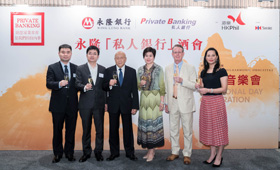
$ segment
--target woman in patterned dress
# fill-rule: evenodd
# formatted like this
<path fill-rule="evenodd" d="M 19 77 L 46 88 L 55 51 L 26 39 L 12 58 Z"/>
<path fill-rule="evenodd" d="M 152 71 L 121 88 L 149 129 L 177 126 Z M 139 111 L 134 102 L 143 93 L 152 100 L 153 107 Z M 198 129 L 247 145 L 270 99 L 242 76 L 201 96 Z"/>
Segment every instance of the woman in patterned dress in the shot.
<path fill-rule="evenodd" d="M 148 162 L 152 161 L 154 157 L 155 153 L 155 148 L 160 147 L 164 145 L 164 139 L 163 122 L 162 111 L 164 107 L 165 84 L 164 83 L 164 75 L 162 67 L 153 62 L 156 55 L 156 50 L 151 47 L 147 47 L 143 52 L 143 57 L 146 64 L 138 69 L 137 78 L 138 83 L 138 87 L 141 92 L 140 99 L 140 106 L 138 124 L 138 132 L 137 143 L 143 147 L 141 148 L 147 148 L 148 150 L 147 154 L 143 158 Z"/>
<path fill-rule="evenodd" d="M 225 145 L 229 143 L 228 135 L 228 131 L 227 114 L 223 94 L 225 94 L 227 90 L 227 86 L 228 76 L 227 72 L 224 68 L 220 68 L 220 64 L 219 55 L 215 48 L 210 48 L 205 52 L 204 61 L 204 68 L 200 75 L 200 84 L 195 84 L 199 91 L 202 97 L 200 108 L 199 129 L 200 135 L 200 141 L 205 145 L 210 146 L 211 154 L 207 161 L 202 162 L 206 164 L 211 164 L 213 163 L 212 167 L 219 167 L 222 163 L 222 153 Z"/>

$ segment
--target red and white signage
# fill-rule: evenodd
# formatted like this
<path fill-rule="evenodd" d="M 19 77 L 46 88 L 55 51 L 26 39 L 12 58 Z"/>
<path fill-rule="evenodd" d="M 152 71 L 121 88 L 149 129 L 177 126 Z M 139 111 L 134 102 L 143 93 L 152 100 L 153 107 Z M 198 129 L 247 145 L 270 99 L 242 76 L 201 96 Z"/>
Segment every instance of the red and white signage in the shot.
<path fill-rule="evenodd" d="M 11 12 L 11 45 L 14 46 L 44 46 L 44 12 L 29 13 L 23 12 Z"/>
<path fill-rule="evenodd" d="M 85 17 L 82 22 L 82 26 L 86 29 L 91 29 L 94 25 L 94 20 L 90 17 Z"/>

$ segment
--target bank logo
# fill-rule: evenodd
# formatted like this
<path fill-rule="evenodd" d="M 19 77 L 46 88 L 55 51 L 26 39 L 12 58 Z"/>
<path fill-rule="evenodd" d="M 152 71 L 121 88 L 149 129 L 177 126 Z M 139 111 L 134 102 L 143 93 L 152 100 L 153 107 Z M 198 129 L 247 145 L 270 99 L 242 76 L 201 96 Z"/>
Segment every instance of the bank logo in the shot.
<path fill-rule="evenodd" d="M 197 21 L 195 20 L 190 19 L 186 18 L 178 19 L 171 18 L 165 19 L 158 19 L 146 18 L 142 18 L 140 22 L 140 24 L 147 25 L 171 25 L 171 29 L 176 30 L 188 30 L 195 26 L 196 26 Z"/>
<path fill-rule="evenodd" d="M 85 17 L 82 21 L 82 26 L 86 29 L 91 29 L 94 25 L 94 20 L 90 17 Z"/>
<path fill-rule="evenodd" d="M 255 30 L 261 30 L 261 26 L 255 26 Z"/>
<path fill-rule="evenodd" d="M 234 24 L 235 20 L 239 25 L 244 25 L 246 24 L 242 21 L 241 16 L 241 11 L 236 19 L 231 15 L 228 15 L 228 18 L 232 20 Z"/>
<path fill-rule="evenodd" d="M 270 26 L 255 26 L 255 30 L 264 31 L 271 31 L 272 29 L 272 27 Z"/>

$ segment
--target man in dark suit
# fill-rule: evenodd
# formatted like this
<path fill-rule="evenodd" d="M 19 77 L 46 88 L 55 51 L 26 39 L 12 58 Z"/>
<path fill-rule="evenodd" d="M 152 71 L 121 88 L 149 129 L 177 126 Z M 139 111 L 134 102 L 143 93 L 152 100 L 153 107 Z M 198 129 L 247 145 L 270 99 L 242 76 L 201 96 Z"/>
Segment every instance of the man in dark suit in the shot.
<path fill-rule="evenodd" d="M 66 157 L 70 161 L 75 161 L 74 155 L 75 137 L 76 124 L 77 118 L 78 104 L 78 100 L 77 91 L 75 87 L 75 83 L 76 71 L 77 66 L 69 62 L 71 58 L 72 53 L 72 49 L 70 45 L 64 44 L 59 47 L 59 53 L 60 61 L 56 63 L 49 65 L 47 72 L 46 83 L 47 88 L 52 90 L 51 95 L 49 110 L 52 114 L 53 122 L 53 147 L 54 157 L 52 161 L 54 163 L 59 162 L 62 157 L 64 151 Z M 65 144 L 63 150 L 62 137 L 62 132 L 64 121 L 65 123 Z"/>
<path fill-rule="evenodd" d="M 110 161 L 116 159 L 114 158 L 119 157 L 120 146 L 119 141 L 119 118 L 121 114 L 123 129 L 123 137 L 124 147 L 126 152 L 126 156 L 132 160 L 137 160 L 134 154 L 134 144 L 132 122 L 132 115 L 136 114 L 136 113 L 139 108 L 138 90 L 137 86 L 136 71 L 132 68 L 125 65 L 126 60 L 126 56 L 124 52 L 119 51 L 115 55 L 115 59 L 116 65 L 106 69 L 105 80 L 103 86 L 104 90 L 108 91 L 107 100 L 109 116 L 110 126 L 109 139 L 110 149 L 111 155 L 106 160 Z M 118 76 L 118 81 L 112 78 L 115 71 Z"/>
<path fill-rule="evenodd" d="M 78 66 L 76 74 L 77 74 L 76 79 L 76 88 L 81 91 L 80 95 L 79 104 L 78 106 L 80 111 L 80 115 L 82 120 L 83 132 L 82 140 L 83 148 L 83 155 L 78 162 L 84 162 L 91 157 L 92 148 L 91 147 L 91 137 L 92 117 L 94 118 L 94 122 L 96 131 L 95 147 L 94 151 L 95 155 L 97 161 L 103 161 L 102 150 L 103 152 L 104 130 L 104 112 L 105 106 L 106 92 L 102 88 L 103 81 L 104 79 L 105 69 L 106 68 L 96 63 L 99 57 L 99 49 L 95 46 L 91 46 L 87 48 L 86 54 L 88 62 L 84 65 Z"/>

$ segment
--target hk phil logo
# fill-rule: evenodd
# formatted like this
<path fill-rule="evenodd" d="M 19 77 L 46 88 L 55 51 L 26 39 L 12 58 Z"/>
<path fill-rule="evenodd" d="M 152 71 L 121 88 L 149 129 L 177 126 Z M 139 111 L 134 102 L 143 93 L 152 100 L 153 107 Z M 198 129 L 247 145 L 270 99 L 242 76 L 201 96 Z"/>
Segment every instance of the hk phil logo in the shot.
<path fill-rule="evenodd" d="M 85 18 L 84 18 L 82 22 L 82 26 L 86 29 L 91 29 L 94 25 L 94 21 L 91 17 L 87 17 Z"/>
<path fill-rule="evenodd" d="M 231 15 L 228 15 L 227 18 L 231 20 L 232 20 L 232 22 L 230 21 L 222 21 L 222 30 L 239 30 L 239 26 L 241 25 L 245 25 L 246 24 L 242 21 L 241 16 L 241 11 L 236 19 Z M 237 24 L 233 24 L 235 23 L 235 20 Z"/>
<path fill-rule="evenodd" d="M 241 11 L 236 19 L 231 15 L 228 15 L 228 18 L 232 20 L 234 24 L 235 20 L 239 25 L 244 25 L 246 24 L 242 21 L 241 16 Z"/>

